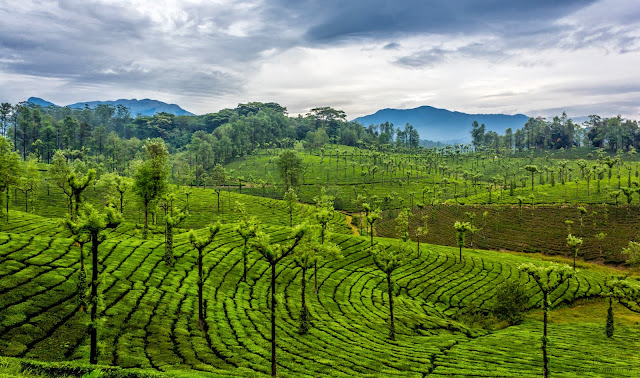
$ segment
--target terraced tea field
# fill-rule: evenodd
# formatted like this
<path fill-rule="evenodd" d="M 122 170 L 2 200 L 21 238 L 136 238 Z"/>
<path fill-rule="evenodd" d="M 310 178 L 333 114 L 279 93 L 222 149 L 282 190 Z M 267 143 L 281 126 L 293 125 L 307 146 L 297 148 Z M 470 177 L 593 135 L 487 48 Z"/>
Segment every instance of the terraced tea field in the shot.
<path fill-rule="evenodd" d="M 307 291 L 312 326 L 308 335 L 300 336 L 297 331 L 300 306 L 300 271 L 291 260 L 284 260 L 277 270 L 277 367 L 281 376 L 469 376 L 540 376 L 541 367 L 540 343 L 541 329 L 540 314 L 532 313 L 522 325 L 493 331 L 475 327 L 456 320 L 456 313 L 469 308 L 488 309 L 497 285 L 512 279 L 525 284 L 531 309 L 539 306 L 542 296 L 534 282 L 516 268 L 521 263 L 537 260 L 513 254 L 463 249 L 463 263 L 456 262 L 458 249 L 423 244 L 421 256 L 414 255 L 393 274 L 397 340 L 388 340 L 388 303 L 385 276 L 376 269 L 367 250 L 369 238 L 333 233 L 330 239 L 342 248 L 343 258 L 319 262 L 317 297 L 313 290 L 313 277 Z M 175 237 L 176 266 L 169 268 L 162 260 L 164 245 L 160 237 L 144 241 L 131 237 L 136 228 L 125 223 L 111 232 L 99 251 L 103 315 L 99 327 L 99 364 L 141 369 L 146 374 L 163 372 L 185 375 L 255 376 L 270 373 L 269 265 L 251 251 L 248 283 L 242 282 L 242 240 L 229 224 L 225 225 L 205 254 L 204 301 L 207 333 L 202 333 L 197 322 L 197 253 L 189 244 L 185 232 Z M 56 221 L 12 212 L 15 221 L 0 232 L 0 355 L 45 361 L 86 360 L 88 355 L 87 314 L 81 311 L 76 296 L 76 276 L 79 265 L 79 250 L 64 233 L 56 234 Z M 619 322 L 615 338 L 604 338 L 604 312 L 599 322 L 566 324 L 552 312 L 550 334 L 551 371 L 559 376 L 574 376 L 579 369 L 581 376 L 639 376 L 640 367 L 640 329 L 636 320 Z M 550 300 L 555 308 L 601 294 L 605 275 L 598 270 L 585 269 L 553 293 Z M 289 238 L 290 229 L 279 226 L 266 226 L 274 242 Z M 390 246 L 395 240 L 375 238 L 383 246 Z"/>
<path fill-rule="evenodd" d="M 474 226 L 482 229 L 472 238 L 475 248 L 540 253 L 548 255 L 561 255 L 570 256 L 571 252 L 566 243 L 567 234 L 571 233 L 583 239 L 578 256 L 587 261 L 593 260 L 615 264 L 623 264 L 627 257 L 622 254 L 622 249 L 627 247 L 629 240 L 633 240 L 637 237 L 640 224 L 640 206 L 634 205 L 616 208 L 610 205 L 578 205 L 585 208 L 586 213 L 581 215 L 577 205 L 540 205 L 536 206 L 524 205 L 521 213 L 517 205 L 487 205 L 463 206 L 450 204 L 425 207 L 421 214 L 417 208 L 410 219 L 410 227 L 412 238 L 416 240 L 414 232 L 422 215 L 427 217 L 429 233 L 420 240 L 434 244 L 456 246 L 456 237 L 453 225 L 456 221 L 469 221 L 468 213 L 475 213 Z M 396 218 L 398 210 L 383 213 L 384 217 L 377 230 L 377 236 L 396 237 Z M 471 236 L 467 235 L 467 246 L 471 246 Z M 487 219 L 483 220 L 483 212 L 487 212 Z M 605 235 L 602 239 L 597 237 L 601 232 Z"/>

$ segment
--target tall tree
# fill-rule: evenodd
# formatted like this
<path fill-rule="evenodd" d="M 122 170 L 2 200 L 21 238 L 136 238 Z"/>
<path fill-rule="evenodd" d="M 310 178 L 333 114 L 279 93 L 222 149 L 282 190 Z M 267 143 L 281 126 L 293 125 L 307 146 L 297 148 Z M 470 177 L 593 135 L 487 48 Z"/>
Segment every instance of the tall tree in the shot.
<path fill-rule="evenodd" d="M 174 262 L 173 243 L 173 229 L 186 219 L 188 215 L 188 211 L 183 211 L 174 207 L 173 205 L 174 195 L 170 193 L 166 198 L 168 208 L 169 208 L 165 217 L 165 248 L 164 261 L 169 266 L 173 266 Z"/>
<path fill-rule="evenodd" d="M 157 200 L 167 189 L 167 180 L 169 173 L 168 163 L 167 165 L 169 155 L 164 143 L 161 139 L 156 139 L 147 142 L 143 148 L 145 160 L 138 166 L 134 176 L 135 180 L 133 188 L 135 194 L 139 196 L 143 202 L 144 212 L 144 229 L 143 236 L 146 240 L 148 233 L 148 216 L 149 206 L 151 202 Z"/>
<path fill-rule="evenodd" d="M 75 203 L 75 216 L 78 217 L 80 205 L 82 201 L 82 194 L 94 179 L 96 175 L 96 171 L 93 169 L 89 169 L 85 175 L 80 175 L 74 171 L 70 172 L 67 178 L 68 183 Z"/>
<path fill-rule="evenodd" d="M 217 196 L 217 208 L 218 214 L 220 211 L 220 196 L 222 187 L 225 183 L 227 177 L 227 173 L 223 166 L 217 163 L 214 167 L 211 178 L 212 178 L 212 185 L 214 186 L 214 190 Z"/>
<path fill-rule="evenodd" d="M 67 200 L 68 212 L 73 218 L 73 193 L 69 185 L 68 177 L 73 170 L 71 166 L 67 162 L 67 160 L 64 154 L 61 150 L 57 150 L 52 160 L 52 164 L 49 169 L 49 174 L 55 183 L 63 192 Z"/>
<path fill-rule="evenodd" d="M 381 219 L 381 210 L 376 207 L 375 209 L 371 207 L 371 205 L 367 203 L 362 203 L 362 207 L 365 213 L 365 220 L 367 224 L 368 230 L 370 237 L 370 247 L 373 248 L 373 240 L 375 232 L 375 225 L 378 220 Z"/>
<path fill-rule="evenodd" d="M 29 195 L 31 192 L 31 211 L 34 211 L 33 207 L 35 203 L 35 193 L 41 182 L 41 175 L 37 165 L 37 158 L 31 153 L 28 160 L 24 162 L 24 174 L 20 177 L 17 189 L 23 193 L 25 198 L 25 212 L 28 212 Z"/>
<path fill-rule="evenodd" d="M 575 272 L 576 268 L 576 259 L 578 254 L 579 248 L 582 244 L 583 243 L 583 239 L 575 236 L 571 234 L 568 234 L 566 241 L 568 246 L 570 247 L 573 257 L 573 269 Z"/>
<path fill-rule="evenodd" d="M 244 243 L 242 252 L 243 262 L 243 282 L 247 282 L 247 278 L 248 254 L 251 248 L 250 243 L 251 240 L 256 237 L 258 231 L 260 226 L 256 217 L 255 216 L 249 217 L 243 204 L 239 202 L 236 202 L 236 207 L 241 216 L 239 223 L 235 228 L 235 230 L 242 238 Z"/>
<path fill-rule="evenodd" d="M 471 230 L 472 225 L 468 222 L 464 222 L 456 221 L 454 224 L 454 228 L 456 231 L 456 237 L 457 245 L 459 248 L 459 262 L 462 263 L 462 249 L 465 244 L 465 236 L 466 232 Z"/>
<path fill-rule="evenodd" d="M 262 256 L 269 264 L 271 268 L 271 372 L 272 376 L 276 376 L 276 291 L 276 267 L 279 262 L 293 253 L 295 249 L 300 243 L 302 239 L 308 231 L 308 226 L 304 225 L 298 225 L 293 230 L 290 239 L 293 239 L 285 244 L 274 243 L 276 244 L 271 244 L 269 236 L 266 233 L 259 231 L 251 244 L 255 250 L 259 252 Z"/>
<path fill-rule="evenodd" d="M 219 222 L 214 225 L 210 225 L 207 229 L 207 234 L 203 237 L 197 237 L 194 231 L 190 230 L 188 235 L 189 241 L 198 252 L 198 257 L 197 261 L 198 265 L 198 322 L 199 326 L 203 332 L 206 332 L 204 317 L 203 294 L 203 282 L 204 278 L 203 271 L 203 252 L 213 241 L 220 230 L 221 226 Z"/>
<path fill-rule="evenodd" d="M 294 150 L 286 150 L 280 154 L 276 162 L 280 175 L 285 185 L 285 191 L 288 191 L 292 187 L 297 187 L 301 179 L 303 171 L 303 167 L 302 160 Z"/>
<path fill-rule="evenodd" d="M 313 215 L 320 226 L 320 236 L 321 244 L 324 244 L 329 228 L 329 223 L 333 217 L 334 213 L 334 197 L 327 195 L 325 190 L 323 187 L 321 196 L 313 198 L 316 203 L 316 209 Z M 320 256 L 313 261 L 314 267 L 314 291 L 317 296 L 318 292 L 318 287 L 317 276 L 318 268 L 317 263 Z"/>
<path fill-rule="evenodd" d="M 4 137 L 0 137 L 0 209 L 5 207 L 1 206 L 3 201 L 3 191 L 4 195 L 6 210 L 6 219 L 9 223 L 9 187 L 18 185 L 22 169 L 20 162 L 20 158 L 18 154 L 14 149 L 13 143 L 8 139 Z"/>
<path fill-rule="evenodd" d="M 98 259 L 99 246 L 106 238 L 105 230 L 111 228 L 116 228 L 122 221 L 122 217 L 114 208 L 106 207 L 104 213 L 100 213 L 91 206 L 86 203 L 85 210 L 81 211 L 76 222 L 72 221 L 70 217 L 65 220 L 66 227 L 75 235 L 79 235 L 83 234 L 87 235 L 91 243 L 92 268 L 91 289 L 89 300 L 91 308 L 89 329 L 90 341 L 90 364 L 97 364 L 98 360 L 97 333 L 98 309 L 98 278 L 99 274 Z"/>
<path fill-rule="evenodd" d="M 406 257 L 410 254 L 411 248 L 408 242 L 404 241 L 398 241 L 394 246 L 386 247 L 380 246 L 379 244 L 374 247 L 370 247 L 369 249 L 376 267 L 382 271 L 386 276 L 388 297 L 389 299 L 389 337 L 391 340 L 395 340 L 395 327 L 393 301 L 393 286 L 392 275 L 393 271 L 400 267 L 403 260 Z"/>
<path fill-rule="evenodd" d="M 292 227 L 293 225 L 293 213 L 296 208 L 298 204 L 298 198 L 294 189 L 290 187 L 285 193 L 285 194 L 283 199 L 286 204 L 287 208 L 287 211 L 289 215 L 289 226 Z"/>
<path fill-rule="evenodd" d="M 321 226 L 311 226 L 294 254 L 294 260 L 296 264 L 301 270 L 301 307 L 299 321 L 299 334 L 306 334 L 310 326 L 310 315 L 306 299 L 307 270 L 312 267 L 317 268 L 317 261 L 324 256 L 330 256 L 339 257 L 341 250 L 335 243 L 321 241 Z"/>
<path fill-rule="evenodd" d="M 640 294 L 640 287 L 629 280 L 625 277 L 611 277 L 606 278 L 605 283 L 606 291 L 605 296 L 609 298 L 609 303 L 607 315 L 607 319 L 605 332 L 607 337 L 611 338 L 614 334 L 614 325 L 613 302 L 614 299 L 624 303 L 629 300 L 632 300 Z"/>
<path fill-rule="evenodd" d="M 540 289 L 543 295 L 542 303 L 543 315 L 543 332 L 542 343 L 543 365 L 543 377 L 547 378 L 549 374 L 547 349 L 548 339 L 548 314 L 551 303 L 549 297 L 559 286 L 574 276 L 574 273 L 568 265 L 553 263 L 543 266 L 539 266 L 532 263 L 518 265 L 519 270 L 529 275 L 536 283 Z"/>

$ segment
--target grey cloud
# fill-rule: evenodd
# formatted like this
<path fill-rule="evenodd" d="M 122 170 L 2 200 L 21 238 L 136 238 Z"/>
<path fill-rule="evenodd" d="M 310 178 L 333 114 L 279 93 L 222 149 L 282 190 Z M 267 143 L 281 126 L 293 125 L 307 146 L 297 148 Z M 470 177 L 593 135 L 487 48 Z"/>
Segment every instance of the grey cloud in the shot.
<path fill-rule="evenodd" d="M 395 42 L 390 42 L 383 46 L 383 49 L 388 50 L 396 50 L 400 48 L 401 46 L 399 43 Z"/>
<path fill-rule="evenodd" d="M 439 49 L 441 48 L 433 48 L 431 49 L 417 52 L 407 56 L 401 57 L 395 60 L 394 63 L 402 66 L 413 67 L 426 67 L 433 66 L 444 61 L 446 57 L 450 52 L 450 51 Z"/>
<path fill-rule="evenodd" d="M 413 33 L 432 33 L 439 34 L 495 32 L 506 35 L 523 29 L 550 24 L 562 16 L 591 4 L 595 0 L 568 0 L 564 1 L 548 0 L 533 1 L 529 0 L 498 0 L 494 1 L 456 0 L 433 2 L 370 0 L 356 0 L 347 2 L 336 0 L 330 0 L 321 2 L 284 0 L 278 3 L 293 9 L 313 26 L 307 31 L 306 38 L 313 42 L 329 42 L 346 38 L 366 36 L 375 37 Z"/>
<path fill-rule="evenodd" d="M 485 58 L 494 61 L 499 61 L 508 58 L 510 55 L 498 46 L 492 46 L 481 43 L 472 43 L 455 49 L 443 49 L 438 47 L 419 51 L 396 59 L 394 63 L 402 66 L 415 67 L 429 67 L 445 61 L 448 58 L 458 56 L 470 58 Z"/>

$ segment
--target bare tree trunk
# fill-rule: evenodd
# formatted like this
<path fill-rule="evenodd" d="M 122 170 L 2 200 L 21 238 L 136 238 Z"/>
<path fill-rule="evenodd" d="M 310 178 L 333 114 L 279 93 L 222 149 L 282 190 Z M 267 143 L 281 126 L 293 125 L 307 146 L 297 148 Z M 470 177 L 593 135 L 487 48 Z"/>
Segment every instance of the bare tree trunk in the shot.
<path fill-rule="evenodd" d="M 304 334 L 308 333 L 309 327 L 309 322 L 308 320 L 309 316 L 309 312 L 307 307 L 306 298 L 306 274 L 307 268 L 303 266 L 302 270 L 301 285 L 301 306 L 300 319 L 299 334 Z"/>
<path fill-rule="evenodd" d="M 547 346 L 548 340 L 547 335 L 548 313 L 548 296 L 547 292 L 543 292 L 543 337 L 542 341 L 543 363 L 543 378 L 548 378 L 548 367 Z"/>
<path fill-rule="evenodd" d="M 98 285 L 98 236 L 97 233 L 92 236 L 92 271 L 91 294 L 90 302 L 91 304 L 90 323 L 89 327 L 90 341 L 90 364 L 97 364 L 97 327 L 96 323 L 97 319 Z"/>
<path fill-rule="evenodd" d="M 276 267 L 274 262 L 271 265 L 271 375 L 276 377 L 276 328 L 276 301 L 275 295 L 276 279 Z"/>
<path fill-rule="evenodd" d="M 148 233 L 148 201 L 145 200 L 144 203 L 144 221 L 143 238 L 146 239 L 147 239 Z"/>
<path fill-rule="evenodd" d="M 202 250 L 198 249 L 198 308 L 198 322 L 199 326 L 203 332 L 205 332 L 204 321 L 203 297 L 203 281 Z"/>
<path fill-rule="evenodd" d="M 395 325 L 394 321 L 393 302 L 393 296 L 391 280 L 391 274 L 387 273 L 388 294 L 389 298 L 390 318 L 390 332 L 389 337 L 391 340 L 395 340 Z"/>

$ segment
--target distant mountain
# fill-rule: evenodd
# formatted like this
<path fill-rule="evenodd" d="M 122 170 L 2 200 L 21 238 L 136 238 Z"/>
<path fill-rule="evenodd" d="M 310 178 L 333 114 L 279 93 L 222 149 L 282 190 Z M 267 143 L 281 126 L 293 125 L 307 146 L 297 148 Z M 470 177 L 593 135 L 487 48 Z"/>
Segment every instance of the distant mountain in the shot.
<path fill-rule="evenodd" d="M 420 134 L 420 138 L 435 141 L 455 143 L 467 142 L 471 140 L 470 134 L 471 126 L 474 120 L 481 124 L 485 124 L 487 131 L 495 131 L 502 135 L 508 127 L 514 129 L 522 127 L 530 117 L 522 114 L 511 115 L 501 114 L 470 114 L 427 106 L 422 106 L 414 109 L 382 109 L 373 114 L 357 118 L 354 120 L 365 126 L 387 122 L 393 123 L 397 127 L 403 127 L 407 123 L 413 125 Z"/>
<path fill-rule="evenodd" d="M 79 102 L 65 106 L 72 108 L 84 108 L 86 105 L 93 109 L 99 105 L 109 105 L 114 106 L 121 105 L 129 108 L 133 116 L 140 114 L 146 116 L 152 116 L 157 113 L 163 112 L 176 115 L 194 115 L 175 104 L 168 104 L 161 101 L 146 99 L 139 100 L 135 99 L 119 99 L 114 101 L 97 101 Z M 58 106 L 50 102 L 36 97 L 31 97 L 26 101 L 43 107 L 50 106 Z"/>
<path fill-rule="evenodd" d="M 26 101 L 29 103 L 30 103 L 44 107 L 51 106 L 58 106 L 53 103 L 42 99 L 37 97 L 28 97 L 30 98 Z"/>

